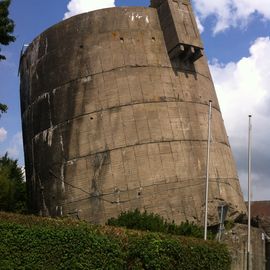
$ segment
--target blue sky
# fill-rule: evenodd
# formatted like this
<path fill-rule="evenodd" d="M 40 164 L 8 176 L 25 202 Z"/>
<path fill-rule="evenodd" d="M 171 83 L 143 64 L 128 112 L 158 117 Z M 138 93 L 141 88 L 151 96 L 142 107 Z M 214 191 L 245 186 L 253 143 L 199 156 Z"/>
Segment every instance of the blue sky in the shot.
<path fill-rule="evenodd" d="M 239 175 L 243 192 L 246 196 L 247 168 L 247 133 L 248 113 L 253 115 L 253 128 L 254 132 L 253 141 L 253 199 L 258 200 L 270 200 L 270 144 L 268 140 L 270 133 L 270 62 L 268 55 L 270 48 L 270 9 L 269 0 L 192 0 L 193 6 L 200 23 L 201 33 L 222 110 L 225 123 L 238 168 Z M 13 0 L 10 9 L 10 17 L 16 22 L 15 34 L 17 38 L 16 42 L 6 47 L 1 47 L 2 53 L 6 55 L 7 60 L 0 62 L 0 102 L 7 104 L 9 108 L 8 113 L 3 115 L 0 120 L 0 156 L 8 151 L 10 156 L 18 159 L 20 164 L 24 164 L 21 136 L 21 128 L 19 96 L 19 79 L 17 75 L 20 52 L 24 43 L 30 43 L 33 39 L 47 28 L 60 21 L 67 16 L 94 9 L 112 6 L 149 6 L 150 1 L 142 0 L 119 0 L 115 2 L 111 0 L 49 0 L 45 1 L 39 0 Z"/>

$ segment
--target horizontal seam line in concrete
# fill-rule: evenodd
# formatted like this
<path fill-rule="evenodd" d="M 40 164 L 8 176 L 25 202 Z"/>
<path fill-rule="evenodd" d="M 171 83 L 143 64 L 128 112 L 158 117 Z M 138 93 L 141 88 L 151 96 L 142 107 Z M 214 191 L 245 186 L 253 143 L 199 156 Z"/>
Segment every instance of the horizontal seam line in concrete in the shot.
<path fill-rule="evenodd" d="M 161 141 L 151 142 L 141 143 L 119 147 L 109 149 L 93 153 L 86 155 L 73 158 L 69 160 L 66 160 L 65 163 L 71 162 L 88 157 L 98 154 L 107 153 L 105 152 L 111 151 L 109 152 L 118 150 L 132 147 L 137 146 L 139 146 L 151 144 L 165 143 L 176 142 L 207 142 L 207 140 L 163 140 L 165 141 Z M 218 144 L 222 144 L 230 148 L 230 145 L 224 142 L 212 142 L 212 144 L 214 143 Z M 171 153 L 173 153 L 172 151 Z"/>
<path fill-rule="evenodd" d="M 198 177 L 190 178 L 179 178 L 179 180 L 178 181 L 161 183 L 156 183 L 149 185 L 140 185 L 140 187 L 133 188 L 131 189 L 128 188 L 124 189 L 117 189 L 117 192 L 101 193 L 100 196 L 107 196 L 111 195 L 128 191 L 133 191 L 137 190 L 141 187 L 144 188 L 146 188 L 158 185 L 164 185 L 175 184 L 179 183 L 179 184 L 193 180 L 194 181 L 200 181 L 206 179 L 206 176 L 196 176 Z M 213 178 L 212 176 L 210 179 L 209 177 L 210 182 L 214 183 L 218 181 L 219 180 L 224 180 L 229 179 L 238 181 L 238 178 L 232 177 L 219 177 Z M 223 181 L 219 183 L 229 184 L 228 183 Z M 167 190 L 174 189 L 175 188 L 171 188 Z M 206 183 L 204 182 L 202 183 L 204 184 Z M 202 184 L 201 183 L 197 183 L 200 184 Z M 110 188 L 113 189 L 115 188 Z M 196 183 L 195 185 L 197 185 Z"/>
<path fill-rule="evenodd" d="M 202 177 L 188 178 L 179 178 L 179 180 L 174 182 L 162 183 L 156 183 L 149 185 L 142 185 L 139 187 L 146 188 L 154 186 L 166 185 L 179 183 L 180 185 L 182 182 L 193 181 L 198 181 L 205 180 L 206 178 L 206 176 L 200 176 Z M 228 179 L 238 181 L 238 178 L 232 177 L 223 177 L 215 178 L 211 177 L 213 178 L 209 178 L 209 182 L 214 183 L 218 182 L 222 184 L 230 184 L 224 181 L 224 180 Z M 139 186 L 138 188 L 128 189 L 128 188 L 125 190 L 119 190 L 120 192 L 133 191 L 138 190 Z M 172 190 L 181 188 L 185 188 L 187 186 L 179 186 L 181 187 L 170 188 L 167 190 Z M 107 196 L 115 194 L 115 192 L 111 193 L 104 193 L 101 195 L 106 196 Z M 205 184 L 205 182 L 199 182 L 201 183 L 194 184 L 191 186 L 202 185 L 200 184 Z M 222 182 L 218 180 L 223 180 Z"/>
<path fill-rule="evenodd" d="M 64 121 L 49 127 L 48 128 L 38 132 L 32 139 L 33 139 L 37 136 L 38 136 L 45 131 L 58 128 L 58 126 L 61 126 L 80 118 L 94 114 L 106 111 L 108 111 L 120 108 L 131 106 L 147 104 L 154 104 L 161 103 L 159 104 L 166 103 L 185 103 L 192 104 L 203 105 L 208 107 L 209 105 L 202 102 L 188 101 L 182 101 L 178 100 L 180 101 L 159 101 L 141 102 L 135 103 L 137 102 L 122 105 L 111 107 L 104 109 L 102 109 L 87 113 L 78 115 L 77 116 Z M 221 113 L 219 109 L 218 108 L 213 106 L 212 108 Z"/>
<path fill-rule="evenodd" d="M 87 192 L 90 196 L 83 198 L 81 198 L 75 201 L 69 201 L 62 203 L 62 206 L 68 204 L 75 203 L 79 201 L 86 200 L 92 198 L 96 198 L 101 199 L 106 196 L 117 195 L 117 193 L 116 192 L 106 193 L 101 193 L 97 195 L 92 194 L 88 192 Z M 219 179 L 224 180 L 233 180 L 237 182 L 239 181 L 238 178 L 233 178 L 225 177 L 223 178 L 210 178 L 210 183 L 215 183 L 219 182 L 221 184 L 228 185 L 232 187 L 235 192 L 239 195 L 240 193 L 235 190 L 229 182 L 221 181 L 223 182 L 218 181 Z M 142 190 L 142 194 L 143 194 L 143 190 L 145 188 L 149 188 L 155 186 L 165 186 L 172 183 L 181 183 L 181 178 L 180 181 L 173 182 L 167 183 L 156 183 L 149 185 L 145 186 L 141 186 Z M 202 183 L 199 183 L 187 185 L 167 189 L 167 191 L 168 191 L 187 188 L 201 185 L 205 185 L 205 182 L 200 182 Z M 139 187 L 137 188 L 122 190 L 120 190 L 120 193 L 131 192 L 133 192 L 139 189 Z M 198 180 L 202 180 L 206 178 L 204 177 L 195 177 L 197 178 L 184 179 L 184 181 Z M 132 200 L 136 200 L 144 197 L 143 195 L 142 196 L 124 201 L 118 203 L 124 203 L 129 202 Z M 113 203 L 115 203 L 116 201 L 103 200 L 106 202 Z M 157 192 L 154 194 L 160 193 L 162 192 Z"/>
<path fill-rule="evenodd" d="M 28 110 L 29 106 L 30 107 L 37 102 L 36 100 L 42 96 L 46 94 L 51 94 L 53 91 L 66 85 L 89 77 L 98 75 L 106 73 L 113 72 L 113 71 L 128 68 L 142 68 L 146 67 L 153 68 L 164 68 L 173 70 L 173 68 L 169 66 L 155 65 L 157 66 L 151 65 L 124 65 L 126 66 L 119 67 L 106 71 L 90 74 L 80 77 L 77 78 L 64 83 L 46 92 L 44 92 L 35 99 L 31 104 L 26 107 L 28 108 L 24 110 L 24 112 Z M 197 74 L 208 79 L 212 82 L 211 78 L 198 72 L 193 72 L 193 74 Z M 186 71 L 183 69 L 183 70 L 179 69 L 182 71 Z"/>

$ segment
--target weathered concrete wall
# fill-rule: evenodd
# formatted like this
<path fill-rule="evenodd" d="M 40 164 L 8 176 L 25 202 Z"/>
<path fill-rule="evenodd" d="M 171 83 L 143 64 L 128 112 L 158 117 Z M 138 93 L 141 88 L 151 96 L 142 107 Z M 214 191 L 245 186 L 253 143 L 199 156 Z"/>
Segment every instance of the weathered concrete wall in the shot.
<path fill-rule="evenodd" d="M 265 233 L 266 249 L 266 270 L 270 270 L 270 201 L 253 201 L 251 205 L 251 214 L 254 219 L 258 222 L 259 227 L 263 229 Z"/>
<path fill-rule="evenodd" d="M 32 211 L 52 215 L 72 215 L 95 222 L 101 223 L 125 210 L 138 208 L 161 214 L 166 218 L 178 222 L 188 219 L 200 222 L 203 218 L 206 160 L 208 101 L 213 99 L 213 119 L 210 176 L 210 206 L 209 223 L 217 219 L 217 205 L 222 201 L 226 201 L 230 206 L 231 215 L 245 210 L 235 166 L 206 59 L 202 57 L 198 59 L 189 56 L 196 52 L 189 46 L 184 47 L 184 58 L 181 51 L 174 55 L 169 56 L 160 22 L 158 10 L 154 8 L 115 8 L 96 11 L 73 17 L 50 28 L 34 40 L 21 59 L 21 100 L 27 181 Z M 197 33 L 196 25 L 192 25 Z"/>
<path fill-rule="evenodd" d="M 203 46 L 198 29 L 197 29 L 195 17 L 193 15 L 192 8 L 188 0 L 151 0 L 151 6 L 157 8 L 161 26 L 163 32 L 166 45 L 168 53 L 171 59 L 177 56 L 179 58 L 183 61 L 185 59 L 190 58 L 194 61 L 202 56 L 202 50 Z"/>
<path fill-rule="evenodd" d="M 266 270 L 270 270 L 270 239 L 268 238 L 267 237 L 266 248 Z"/>
<path fill-rule="evenodd" d="M 237 224 L 233 229 L 227 232 L 222 238 L 222 242 L 226 243 L 231 251 L 232 259 L 232 266 L 231 270 L 247 270 L 247 225 L 243 225 Z M 265 256 L 266 240 L 264 236 L 264 230 L 256 228 L 251 228 L 251 241 L 250 264 L 250 269 L 255 270 L 262 270 L 266 269 L 266 258 Z"/>

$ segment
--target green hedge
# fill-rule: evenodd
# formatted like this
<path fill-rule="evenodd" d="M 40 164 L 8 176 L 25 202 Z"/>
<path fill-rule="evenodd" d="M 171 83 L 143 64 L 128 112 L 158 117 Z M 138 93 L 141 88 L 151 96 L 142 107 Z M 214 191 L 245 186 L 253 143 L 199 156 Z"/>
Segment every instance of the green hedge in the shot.
<path fill-rule="evenodd" d="M 183 222 L 179 225 L 167 221 L 162 217 L 157 214 L 149 213 L 145 211 L 141 213 L 137 208 L 133 211 L 122 212 L 117 218 L 112 218 L 108 220 L 107 225 L 112 226 L 120 227 L 124 227 L 128 229 L 133 229 L 154 232 L 159 232 L 169 234 L 186 236 L 190 236 L 198 238 L 204 238 L 204 231 L 203 227 L 201 227 L 193 223 L 187 221 Z M 214 235 L 209 231 L 208 235 L 208 239 L 214 239 Z"/>
<path fill-rule="evenodd" d="M 204 242 L 201 240 L 197 241 L 190 239 L 180 240 L 176 238 L 166 236 L 166 237 L 157 234 L 149 233 L 140 238 L 130 242 L 129 249 L 129 256 L 128 260 L 133 267 L 129 269 L 145 269 L 149 270 L 154 269 L 161 269 L 172 270 L 176 269 L 187 270 L 193 270 L 197 269 L 212 270 L 230 269 L 230 259 L 226 247 L 214 242 Z"/>
<path fill-rule="evenodd" d="M 67 219 L 51 219 L 28 216 L 13 215 L 0 213 L 0 269 L 97 269 L 113 269 L 118 270 L 125 269 L 129 269 L 133 270 L 138 269 L 169 269 L 194 270 L 199 269 L 212 270 L 226 270 L 230 269 L 230 257 L 227 249 L 225 246 L 213 241 L 204 241 L 200 239 L 181 237 L 156 233 L 139 232 L 106 226 L 96 226 L 85 223 Z"/>

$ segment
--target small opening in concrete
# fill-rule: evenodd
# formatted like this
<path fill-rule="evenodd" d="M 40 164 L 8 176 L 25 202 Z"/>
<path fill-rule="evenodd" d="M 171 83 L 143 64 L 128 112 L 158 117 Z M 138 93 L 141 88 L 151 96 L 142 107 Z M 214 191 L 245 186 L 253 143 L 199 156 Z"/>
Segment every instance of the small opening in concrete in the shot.
<path fill-rule="evenodd" d="M 90 116 L 90 120 L 93 120 L 95 118 L 91 117 Z"/>
<path fill-rule="evenodd" d="M 120 42 L 123 43 L 124 43 L 124 38 L 122 37 L 120 37 Z"/>
<path fill-rule="evenodd" d="M 82 49 L 85 47 L 82 45 L 78 46 Z"/>
<path fill-rule="evenodd" d="M 152 41 L 155 42 L 156 40 L 156 38 L 154 37 L 152 37 Z"/>

